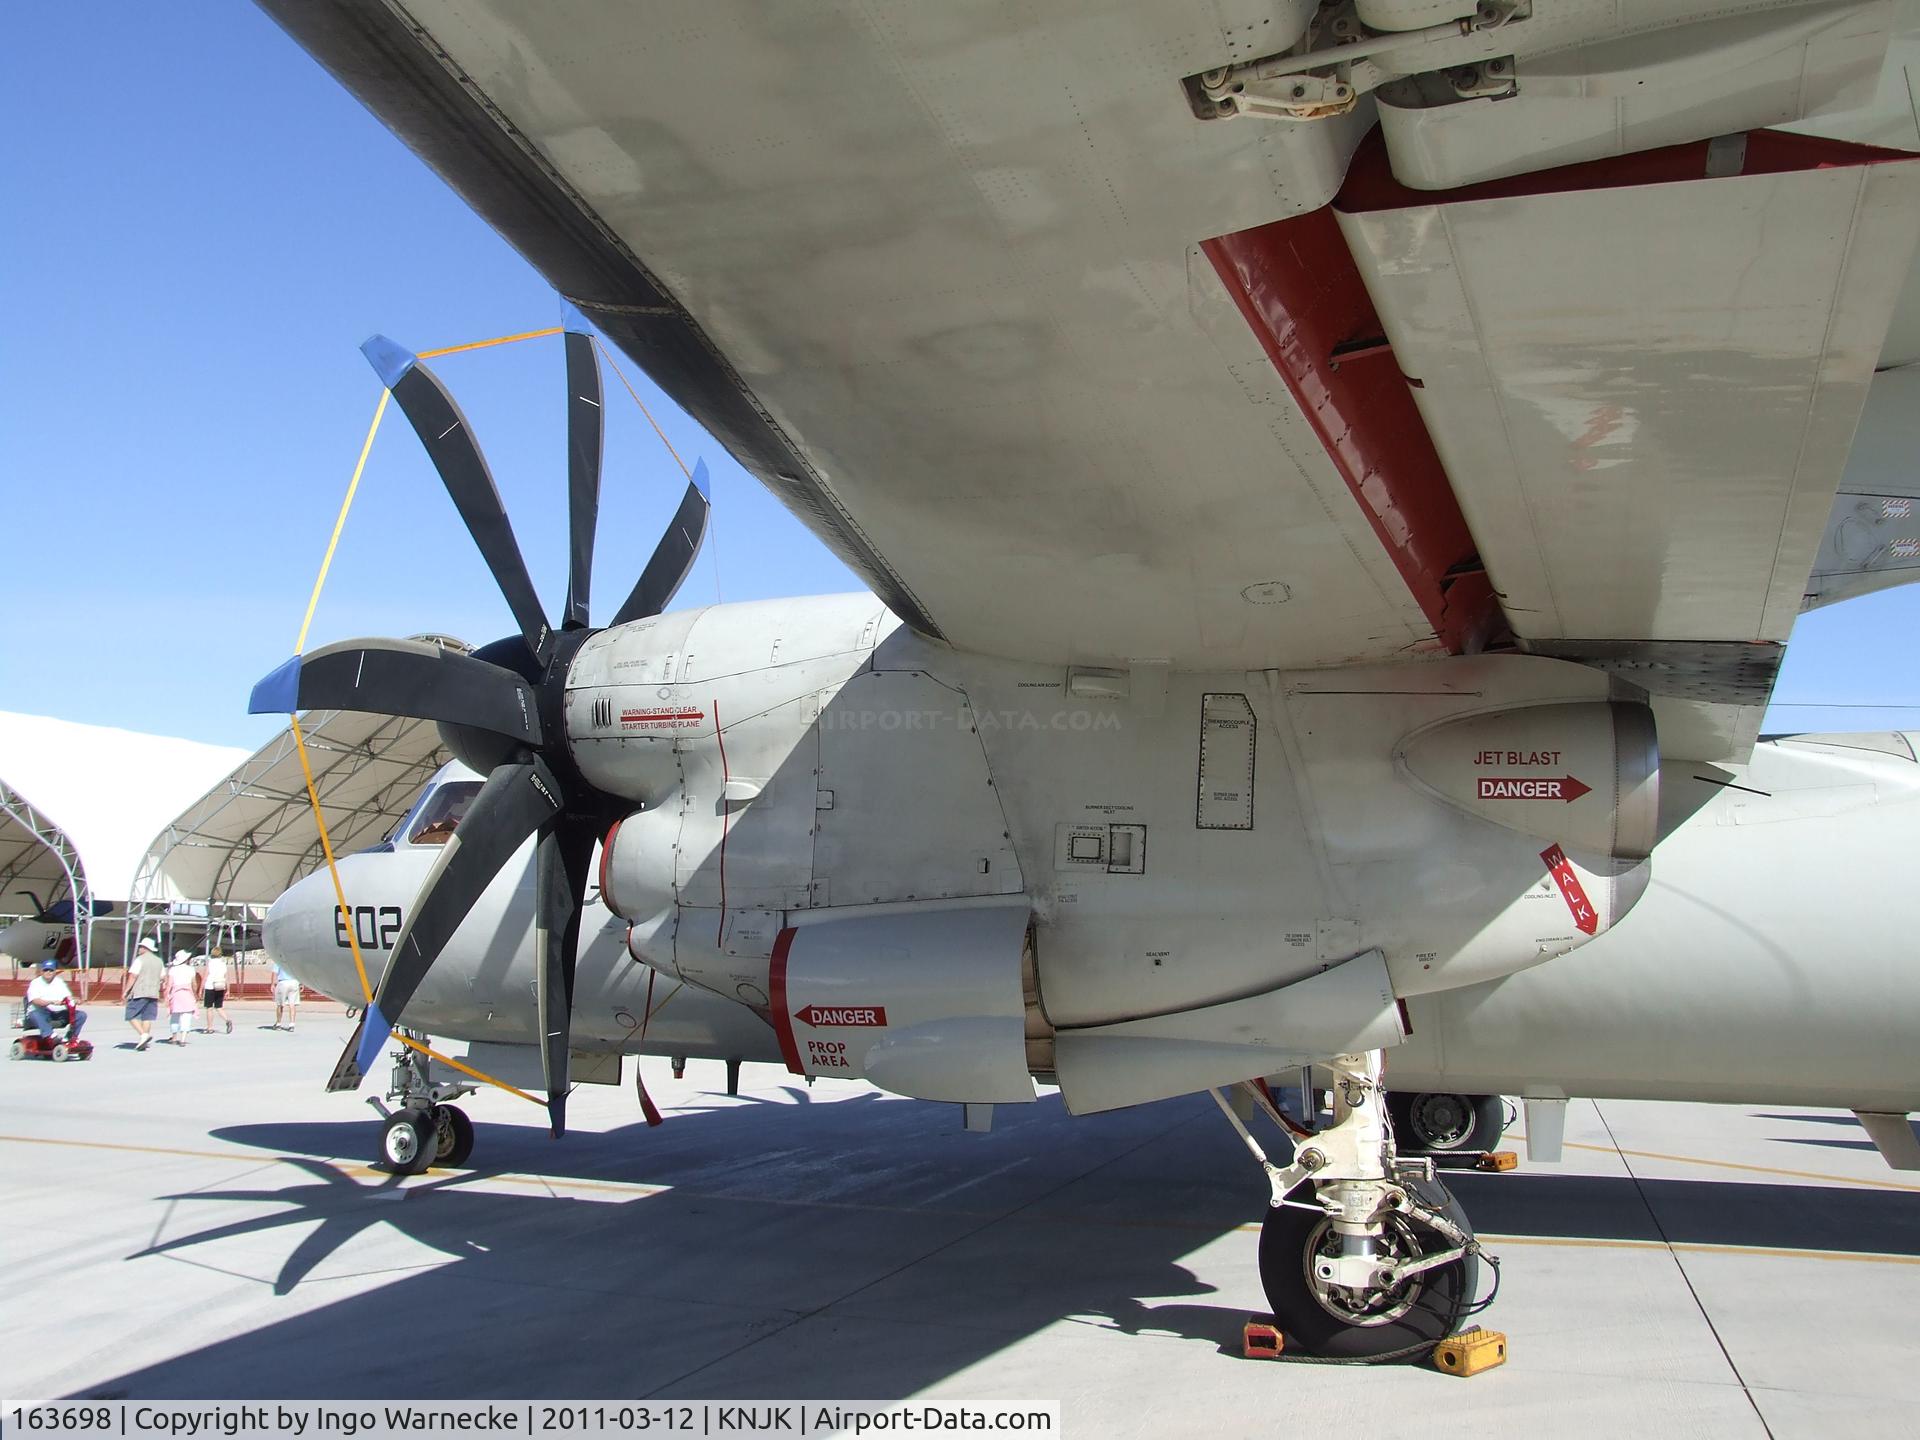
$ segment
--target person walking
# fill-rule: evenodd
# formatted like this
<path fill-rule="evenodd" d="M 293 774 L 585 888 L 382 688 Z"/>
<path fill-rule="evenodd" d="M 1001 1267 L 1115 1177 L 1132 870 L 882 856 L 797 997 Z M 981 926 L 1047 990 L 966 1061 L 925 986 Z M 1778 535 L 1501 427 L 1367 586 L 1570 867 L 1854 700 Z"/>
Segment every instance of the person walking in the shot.
<path fill-rule="evenodd" d="M 186 1035 L 192 1030 L 198 1003 L 199 977 L 192 965 L 189 951 L 177 950 L 166 973 L 165 993 L 170 1022 L 169 1043 L 179 1046 L 187 1045 Z"/>
<path fill-rule="evenodd" d="M 221 948 L 215 945 L 203 959 L 202 995 L 205 1011 L 204 1033 L 215 1033 L 217 1025 L 224 1024 L 225 1034 L 233 1033 L 233 1022 L 226 1014 L 224 1005 L 229 979 L 228 962 Z"/>
<path fill-rule="evenodd" d="M 279 963 L 274 964 L 274 986 L 275 1016 L 272 1028 L 277 1030 L 283 1028 L 290 1033 L 294 1031 L 300 997 L 300 985 L 298 980 Z M 284 1015 L 285 1019 L 284 1028 L 281 1021 Z"/>
<path fill-rule="evenodd" d="M 135 1050 L 144 1051 L 150 1046 L 152 1026 L 157 1015 L 162 986 L 162 965 L 157 940 L 143 936 L 139 941 L 133 958 L 123 972 L 121 991 L 126 1019 L 139 1038 Z"/>

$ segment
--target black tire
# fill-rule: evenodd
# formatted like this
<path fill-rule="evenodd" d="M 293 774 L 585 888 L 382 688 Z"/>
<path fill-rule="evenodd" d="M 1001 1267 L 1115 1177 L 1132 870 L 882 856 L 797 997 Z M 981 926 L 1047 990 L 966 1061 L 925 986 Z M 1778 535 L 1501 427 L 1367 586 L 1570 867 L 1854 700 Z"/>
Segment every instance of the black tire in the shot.
<path fill-rule="evenodd" d="M 1476 1154 L 1493 1150 L 1505 1131 L 1505 1106 L 1498 1095 L 1469 1095 L 1440 1092 L 1393 1092 L 1387 1096 L 1387 1106 L 1398 1147 L 1403 1154 Z"/>
<path fill-rule="evenodd" d="M 389 1116 L 382 1126 L 380 1149 L 382 1161 L 396 1174 L 408 1175 L 423 1173 L 432 1162 L 435 1145 L 435 1137 L 433 1124 L 422 1112 L 400 1111 Z"/>
<path fill-rule="evenodd" d="M 474 1148 L 475 1136 L 473 1124 L 464 1111 L 450 1104 L 434 1105 L 430 1113 L 433 1122 L 435 1143 L 432 1165 L 450 1168 L 464 1167 Z"/>
<path fill-rule="evenodd" d="M 23 1040 L 15 1040 L 11 1044 L 9 1050 L 9 1059 L 16 1061 L 23 1060 L 27 1054 L 27 1048 Z"/>
<path fill-rule="evenodd" d="M 70 1052 L 66 1042 L 55 1041 L 49 1052 L 50 1058 L 56 1063 L 64 1063 L 68 1058 Z"/>
<path fill-rule="evenodd" d="M 1260 1275 L 1269 1306 L 1292 1349 L 1328 1359 L 1369 1359 L 1414 1347 L 1431 1346 L 1451 1333 L 1463 1308 L 1474 1299 L 1478 1282 L 1478 1260 L 1472 1255 L 1416 1276 L 1387 1298 L 1377 1318 L 1362 1322 L 1353 1313 L 1328 1307 L 1308 1274 L 1311 1246 L 1314 1253 L 1330 1241 L 1331 1231 L 1325 1212 L 1288 1205 L 1269 1208 L 1262 1230 L 1259 1254 Z M 1463 1210 L 1444 1186 L 1416 1178 L 1405 1182 L 1413 1193 L 1471 1235 Z M 1397 1244 L 1426 1253 L 1449 1245 L 1440 1235 L 1406 1216 L 1394 1215 L 1387 1223 L 1397 1228 Z M 1309 1183 L 1290 1197 L 1311 1205 L 1314 1187 Z"/>

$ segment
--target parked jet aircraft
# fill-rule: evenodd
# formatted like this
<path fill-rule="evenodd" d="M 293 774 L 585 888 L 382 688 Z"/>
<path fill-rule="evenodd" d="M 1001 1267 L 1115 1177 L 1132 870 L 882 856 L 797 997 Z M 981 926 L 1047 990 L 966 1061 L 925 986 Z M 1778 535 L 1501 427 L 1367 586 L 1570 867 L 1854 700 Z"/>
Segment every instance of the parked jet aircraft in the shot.
<path fill-rule="evenodd" d="M 698 477 L 628 600 L 598 629 L 587 603 L 599 471 L 599 376 L 581 324 L 568 333 L 570 587 L 558 630 L 539 603 L 471 430 L 432 374 L 391 341 L 366 347 L 499 581 L 520 633 L 466 656 L 407 641 L 350 641 L 292 660 L 255 690 L 256 709 L 353 708 L 434 719 L 480 786 L 437 849 L 407 838 L 342 867 L 350 914 L 312 879 L 280 903 L 269 944 L 338 990 L 341 946 L 378 986 L 334 1083 L 356 1085 L 393 1025 L 536 1045 L 557 1135 L 573 1059 L 658 1040 L 679 1004 L 722 1056 L 771 1040 L 789 1068 L 967 1104 L 1028 1102 L 1044 1078 L 1078 1114 L 1213 1088 L 1236 1126 L 1264 1101 L 1255 1078 L 1310 1061 L 1333 1074 L 1334 1117 L 1272 1164 L 1261 1273 L 1271 1303 L 1303 1349 L 1374 1358 L 1431 1343 L 1474 1298 L 1478 1244 L 1445 1187 L 1393 1143 L 1381 1077 L 1415 1085 L 1813 1099 L 1882 1114 L 1920 1105 L 1920 1081 L 1889 1033 L 1913 998 L 1884 877 L 1914 784 L 1905 740 L 1754 742 L 1785 639 L 1801 606 L 1888 582 L 1920 554 L 1908 481 L 1842 478 L 1870 385 L 1903 396 L 1920 349 L 1903 297 L 1920 228 L 1920 166 L 1897 151 L 1759 127 L 1851 111 L 1827 130 L 1920 146 L 1910 109 L 1868 109 L 1894 22 L 1885 5 L 1663 2 L 1635 12 L 1509 0 L 810 7 L 704 4 L 667 28 L 618 8 L 266 2 L 273 13 L 865 578 L 874 594 L 665 612 L 705 527 Z M 404 1079 L 395 1159 L 425 1152 L 434 1095 Z M 600 903 L 627 925 L 623 961 L 588 902 L 596 844 Z M 1629 947 L 1609 934 L 1637 908 L 1674 919 Z M 686 987 L 648 1006 L 655 975 Z"/>

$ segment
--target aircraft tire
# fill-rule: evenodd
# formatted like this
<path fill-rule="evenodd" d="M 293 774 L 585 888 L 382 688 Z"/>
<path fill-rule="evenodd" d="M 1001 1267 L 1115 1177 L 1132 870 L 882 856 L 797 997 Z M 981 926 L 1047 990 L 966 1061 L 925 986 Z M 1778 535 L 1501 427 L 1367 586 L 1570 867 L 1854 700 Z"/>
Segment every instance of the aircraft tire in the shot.
<path fill-rule="evenodd" d="M 1290 1205 L 1269 1208 L 1263 1225 L 1259 1253 L 1260 1274 L 1269 1307 L 1292 1348 L 1328 1360 L 1367 1360 L 1431 1345 L 1446 1337 L 1476 1294 L 1479 1262 L 1471 1255 L 1413 1277 L 1397 1290 L 1372 1299 L 1365 1313 L 1341 1303 L 1335 1293 L 1312 1278 L 1311 1263 L 1322 1247 L 1337 1243 L 1325 1213 Z M 1448 1244 L 1440 1235 L 1410 1217 L 1394 1214 L 1388 1218 L 1387 1244 L 1399 1253 L 1429 1253 Z M 1416 1178 L 1405 1182 L 1423 1202 L 1440 1211 L 1470 1235 L 1472 1231 L 1458 1202 L 1444 1186 Z M 1311 1204 L 1314 1187 L 1309 1183 L 1289 1198 Z"/>
<path fill-rule="evenodd" d="M 394 1173 L 406 1175 L 423 1173 L 432 1161 L 434 1150 L 434 1128 L 429 1120 L 416 1112 L 403 1110 L 390 1115 L 383 1124 L 380 1144 L 381 1158 Z"/>
<path fill-rule="evenodd" d="M 465 1166 L 472 1153 L 475 1141 L 475 1132 L 471 1119 L 458 1107 L 447 1103 L 433 1106 L 430 1113 L 433 1123 L 435 1144 L 432 1165 L 458 1169 Z"/>
<path fill-rule="evenodd" d="M 1386 1103 L 1400 1151 L 1409 1154 L 1442 1154 L 1481 1153 L 1494 1149 L 1505 1129 L 1505 1107 L 1498 1095 L 1470 1095 L 1439 1092 L 1391 1092 Z"/>

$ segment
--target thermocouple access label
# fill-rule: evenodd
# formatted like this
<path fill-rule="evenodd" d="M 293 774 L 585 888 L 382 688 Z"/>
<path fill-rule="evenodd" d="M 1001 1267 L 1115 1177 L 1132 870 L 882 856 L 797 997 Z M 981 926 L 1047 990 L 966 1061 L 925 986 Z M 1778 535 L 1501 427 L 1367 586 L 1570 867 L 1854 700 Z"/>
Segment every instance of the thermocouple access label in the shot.
<path fill-rule="evenodd" d="M 1247 696 L 1239 693 L 1207 693 L 1203 697 L 1199 745 L 1196 818 L 1197 828 L 1216 830 L 1253 830 L 1253 815 L 1256 721 Z"/>

